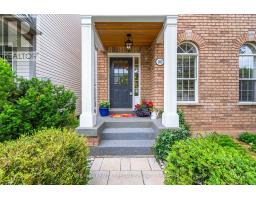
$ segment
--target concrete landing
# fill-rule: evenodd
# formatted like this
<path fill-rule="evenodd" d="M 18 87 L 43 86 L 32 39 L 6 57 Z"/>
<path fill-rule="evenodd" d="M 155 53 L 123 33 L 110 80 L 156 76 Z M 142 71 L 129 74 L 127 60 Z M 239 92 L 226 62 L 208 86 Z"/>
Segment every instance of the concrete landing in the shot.
<path fill-rule="evenodd" d="M 94 159 L 91 168 L 91 179 L 89 183 L 91 185 L 162 185 L 164 181 L 164 177 L 160 167 L 159 166 L 154 157 L 98 157 Z"/>

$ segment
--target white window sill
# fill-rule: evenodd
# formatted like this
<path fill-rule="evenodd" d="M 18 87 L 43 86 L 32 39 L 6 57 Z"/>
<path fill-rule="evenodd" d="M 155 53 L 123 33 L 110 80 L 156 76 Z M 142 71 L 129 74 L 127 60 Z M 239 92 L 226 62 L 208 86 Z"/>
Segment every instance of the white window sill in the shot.
<path fill-rule="evenodd" d="M 251 105 L 256 105 L 256 102 L 239 102 L 238 105 L 242 106 Z"/>
<path fill-rule="evenodd" d="M 192 106 L 196 106 L 200 105 L 199 102 L 177 102 L 177 105 Z"/>

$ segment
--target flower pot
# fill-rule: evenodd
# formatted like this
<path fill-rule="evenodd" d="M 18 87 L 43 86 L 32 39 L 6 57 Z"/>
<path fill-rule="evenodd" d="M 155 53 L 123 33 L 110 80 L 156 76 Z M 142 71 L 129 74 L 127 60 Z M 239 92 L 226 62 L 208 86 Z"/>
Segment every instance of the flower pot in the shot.
<path fill-rule="evenodd" d="M 154 112 L 156 111 L 152 112 L 150 117 L 151 117 L 152 120 L 157 119 L 158 115 L 158 112 Z"/>
<path fill-rule="evenodd" d="M 150 111 L 136 111 L 136 115 L 139 117 L 149 117 L 151 113 Z"/>
<path fill-rule="evenodd" d="M 109 114 L 109 108 L 99 108 L 100 115 L 104 117 L 104 116 L 108 116 Z"/>

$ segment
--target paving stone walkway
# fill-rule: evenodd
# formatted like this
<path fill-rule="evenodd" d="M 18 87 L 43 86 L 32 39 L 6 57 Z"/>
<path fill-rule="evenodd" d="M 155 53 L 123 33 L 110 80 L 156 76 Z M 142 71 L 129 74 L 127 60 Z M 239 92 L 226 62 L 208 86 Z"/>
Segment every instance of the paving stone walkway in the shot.
<path fill-rule="evenodd" d="M 98 157 L 94 159 L 91 168 L 91 179 L 89 183 L 91 185 L 163 185 L 163 174 L 161 169 L 156 161 L 154 157 Z"/>

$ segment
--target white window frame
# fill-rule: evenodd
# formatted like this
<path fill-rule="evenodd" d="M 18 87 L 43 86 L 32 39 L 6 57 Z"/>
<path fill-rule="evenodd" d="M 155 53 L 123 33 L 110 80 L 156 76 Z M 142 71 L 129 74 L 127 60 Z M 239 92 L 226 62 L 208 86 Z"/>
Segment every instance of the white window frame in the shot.
<path fill-rule="evenodd" d="M 179 46 L 186 43 L 191 44 L 196 49 L 197 53 L 177 53 L 177 59 L 178 61 L 178 56 L 181 55 L 192 55 L 196 56 L 196 78 L 178 78 L 178 75 L 177 78 L 177 83 L 179 79 L 180 80 L 194 80 L 195 82 L 195 100 L 193 101 L 178 101 L 177 99 L 177 103 L 180 105 L 186 105 L 186 104 L 190 105 L 197 104 L 199 100 L 198 95 L 198 90 L 199 74 L 199 50 L 196 45 L 192 42 L 186 41 L 182 42 L 182 43 L 177 46 L 177 50 Z M 177 96 L 177 93 L 176 94 Z"/>
<path fill-rule="evenodd" d="M 252 43 L 248 42 L 244 43 L 239 49 L 239 61 L 240 59 L 240 57 L 247 56 L 251 56 L 256 58 L 256 53 L 254 54 L 240 54 L 240 49 L 243 45 L 247 45 L 248 44 L 254 47 L 256 51 L 256 45 Z M 240 65 L 240 60 L 239 62 L 239 88 L 238 92 L 239 90 L 239 94 L 238 96 L 240 97 L 240 81 L 244 81 L 242 80 L 246 81 L 247 80 L 256 81 L 256 78 L 240 78 L 240 69 L 241 69 Z M 239 99 L 239 105 L 256 105 L 256 101 L 240 101 L 240 98 Z"/>

